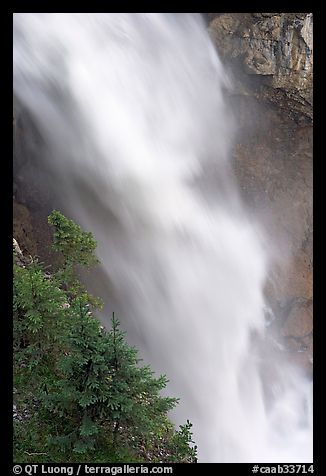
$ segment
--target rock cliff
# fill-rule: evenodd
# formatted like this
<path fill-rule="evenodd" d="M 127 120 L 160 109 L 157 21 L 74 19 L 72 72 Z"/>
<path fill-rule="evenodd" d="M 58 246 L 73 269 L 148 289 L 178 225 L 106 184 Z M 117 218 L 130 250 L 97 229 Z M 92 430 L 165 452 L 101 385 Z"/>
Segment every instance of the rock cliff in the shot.
<path fill-rule="evenodd" d="M 232 86 L 229 92 L 229 101 L 238 125 L 238 134 L 233 153 L 233 164 L 243 198 L 248 207 L 265 227 L 272 243 L 280 250 L 271 270 L 269 281 L 266 286 L 266 295 L 276 318 L 273 324 L 277 337 L 283 348 L 291 353 L 292 358 L 310 372 L 312 365 L 312 185 L 313 55 L 312 28 L 313 18 L 311 13 L 210 13 L 208 29 L 220 56 L 232 79 Z"/>
<path fill-rule="evenodd" d="M 240 83 L 252 84 L 248 89 L 254 92 L 258 98 L 274 103 L 298 122 L 311 122 L 313 117 L 312 105 L 313 51 L 313 13 L 223 13 L 221 14 L 211 14 L 212 20 L 209 26 L 209 30 L 221 57 L 227 64 L 240 67 L 236 74 L 241 76 Z M 251 77 L 251 81 L 243 81 L 246 75 Z"/>

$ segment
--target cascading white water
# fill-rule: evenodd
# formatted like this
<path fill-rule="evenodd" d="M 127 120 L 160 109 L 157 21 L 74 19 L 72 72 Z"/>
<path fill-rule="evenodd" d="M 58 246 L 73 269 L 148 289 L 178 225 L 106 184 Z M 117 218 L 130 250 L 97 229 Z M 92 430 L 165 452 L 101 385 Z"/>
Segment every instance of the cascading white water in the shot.
<path fill-rule="evenodd" d="M 298 371 L 284 361 L 278 361 L 262 350 L 265 332 L 263 287 L 268 271 L 268 243 L 259 227 L 249 221 L 238 194 L 228 159 L 234 133 L 232 120 L 224 99 L 224 90 L 230 86 L 199 14 L 156 14 L 14 14 L 14 93 L 33 117 L 47 144 L 47 156 L 57 187 L 74 217 L 85 227 L 93 231 L 99 243 L 98 254 L 109 283 L 110 293 L 124 316 L 124 326 L 146 360 L 156 370 L 167 374 L 170 380 L 168 392 L 180 397 L 181 401 L 173 417 L 178 424 L 191 419 L 201 462 L 310 462 L 312 458 L 311 386 Z"/>

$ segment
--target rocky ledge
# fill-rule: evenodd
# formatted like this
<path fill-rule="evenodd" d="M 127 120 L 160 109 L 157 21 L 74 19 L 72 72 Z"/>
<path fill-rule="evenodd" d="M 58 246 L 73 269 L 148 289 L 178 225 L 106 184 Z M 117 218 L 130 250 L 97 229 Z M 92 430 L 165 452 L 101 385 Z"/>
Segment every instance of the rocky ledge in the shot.
<path fill-rule="evenodd" d="M 298 122 L 312 123 L 313 115 L 312 107 L 313 51 L 313 13 L 209 13 L 208 17 L 210 21 L 209 31 L 221 58 L 232 70 L 236 80 L 239 79 L 239 87 L 246 90 L 247 94 L 254 93 L 258 99 L 274 103 Z"/>

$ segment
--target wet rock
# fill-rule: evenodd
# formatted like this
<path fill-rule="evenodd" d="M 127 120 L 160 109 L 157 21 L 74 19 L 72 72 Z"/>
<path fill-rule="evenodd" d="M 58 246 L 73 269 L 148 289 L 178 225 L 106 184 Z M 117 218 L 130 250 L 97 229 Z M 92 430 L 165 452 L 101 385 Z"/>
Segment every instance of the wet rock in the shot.
<path fill-rule="evenodd" d="M 265 286 L 266 301 L 270 307 L 275 319 L 269 322 L 268 333 L 275 333 L 275 337 L 285 348 L 279 352 L 287 352 L 291 360 L 296 362 L 306 370 L 311 372 L 312 362 L 312 334 L 308 343 L 289 338 L 298 336 L 301 332 L 311 330 L 312 319 L 302 317 L 305 306 L 311 305 L 313 296 L 312 243 L 313 229 L 312 202 L 313 198 L 312 161 L 312 126 L 300 126 L 270 105 L 262 105 L 256 97 L 240 95 L 230 98 L 230 105 L 238 122 L 238 131 L 233 154 L 233 169 L 237 178 L 242 198 L 254 221 L 262 225 L 267 238 L 267 253 L 271 259 L 268 280 Z M 287 331 L 287 327 L 282 328 L 287 318 L 292 337 Z M 294 308 L 301 309 L 295 314 Z"/>
<path fill-rule="evenodd" d="M 311 256 L 303 252 L 295 255 L 293 260 L 289 267 L 284 266 L 284 268 L 279 270 L 278 275 L 279 282 L 278 285 L 279 290 L 283 288 L 283 294 L 286 294 L 288 298 L 302 297 L 308 300 L 312 300 L 313 296 L 313 272 L 311 262 Z"/>
<path fill-rule="evenodd" d="M 282 335 L 286 337 L 293 337 L 295 338 L 302 337 L 300 338 L 307 337 L 312 334 L 313 326 L 313 317 L 311 308 L 308 305 L 303 307 L 294 307 L 286 319 L 282 328 Z"/>

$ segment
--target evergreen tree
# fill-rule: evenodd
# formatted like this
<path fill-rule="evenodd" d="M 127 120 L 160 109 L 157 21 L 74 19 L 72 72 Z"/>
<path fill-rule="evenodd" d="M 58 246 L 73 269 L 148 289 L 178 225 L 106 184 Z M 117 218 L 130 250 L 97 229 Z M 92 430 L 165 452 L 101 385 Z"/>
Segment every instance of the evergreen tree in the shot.
<path fill-rule="evenodd" d="M 42 364 L 47 365 L 54 359 L 53 354 L 55 352 L 57 344 L 57 338 L 63 332 L 64 322 L 66 295 L 57 285 L 57 283 L 52 280 L 47 279 L 41 266 L 37 261 L 32 261 L 29 266 L 23 267 L 14 264 L 13 296 L 14 324 L 14 345 L 15 357 L 28 361 L 28 368 L 31 370 Z"/>
<path fill-rule="evenodd" d="M 34 446 L 32 454 L 50 454 L 53 461 L 60 461 L 60 453 L 68 461 L 78 461 L 82 457 L 96 461 L 196 461 L 196 448 L 192 444 L 189 421 L 176 432 L 167 415 L 179 400 L 159 395 L 168 380 L 164 375 L 157 378 L 148 366 L 141 366 L 136 349 L 128 344 L 117 320 L 113 315 L 110 330 L 105 330 L 94 315 L 93 310 L 100 305 L 100 301 L 90 296 L 78 280 L 75 271 L 77 264 L 88 267 L 97 262 L 95 252 L 96 242 L 91 233 L 84 232 L 72 221 L 55 211 L 49 216 L 49 221 L 54 227 L 54 246 L 63 258 L 63 265 L 51 274 L 45 273 L 43 265 L 35 260 L 27 264 L 14 264 L 14 314 L 15 386 L 18 390 L 18 399 L 30 412 L 28 430 L 22 431 L 23 423 L 15 423 L 16 448 Z M 35 408 L 30 404 L 30 400 L 37 402 Z M 50 461 L 41 457 L 35 461 Z M 39 453 L 35 453 L 35 449 L 44 450 Z"/>
<path fill-rule="evenodd" d="M 97 243 L 91 232 L 84 232 L 79 225 L 66 217 L 58 211 L 54 210 L 48 217 L 48 223 L 54 227 L 53 241 L 53 249 L 60 254 L 63 262 L 61 268 L 57 273 L 63 285 L 70 288 L 70 293 L 77 294 L 83 288 L 80 282 L 75 276 L 76 266 L 80 266 L 88 268 L 99 263 L 95 253 Z"/>

